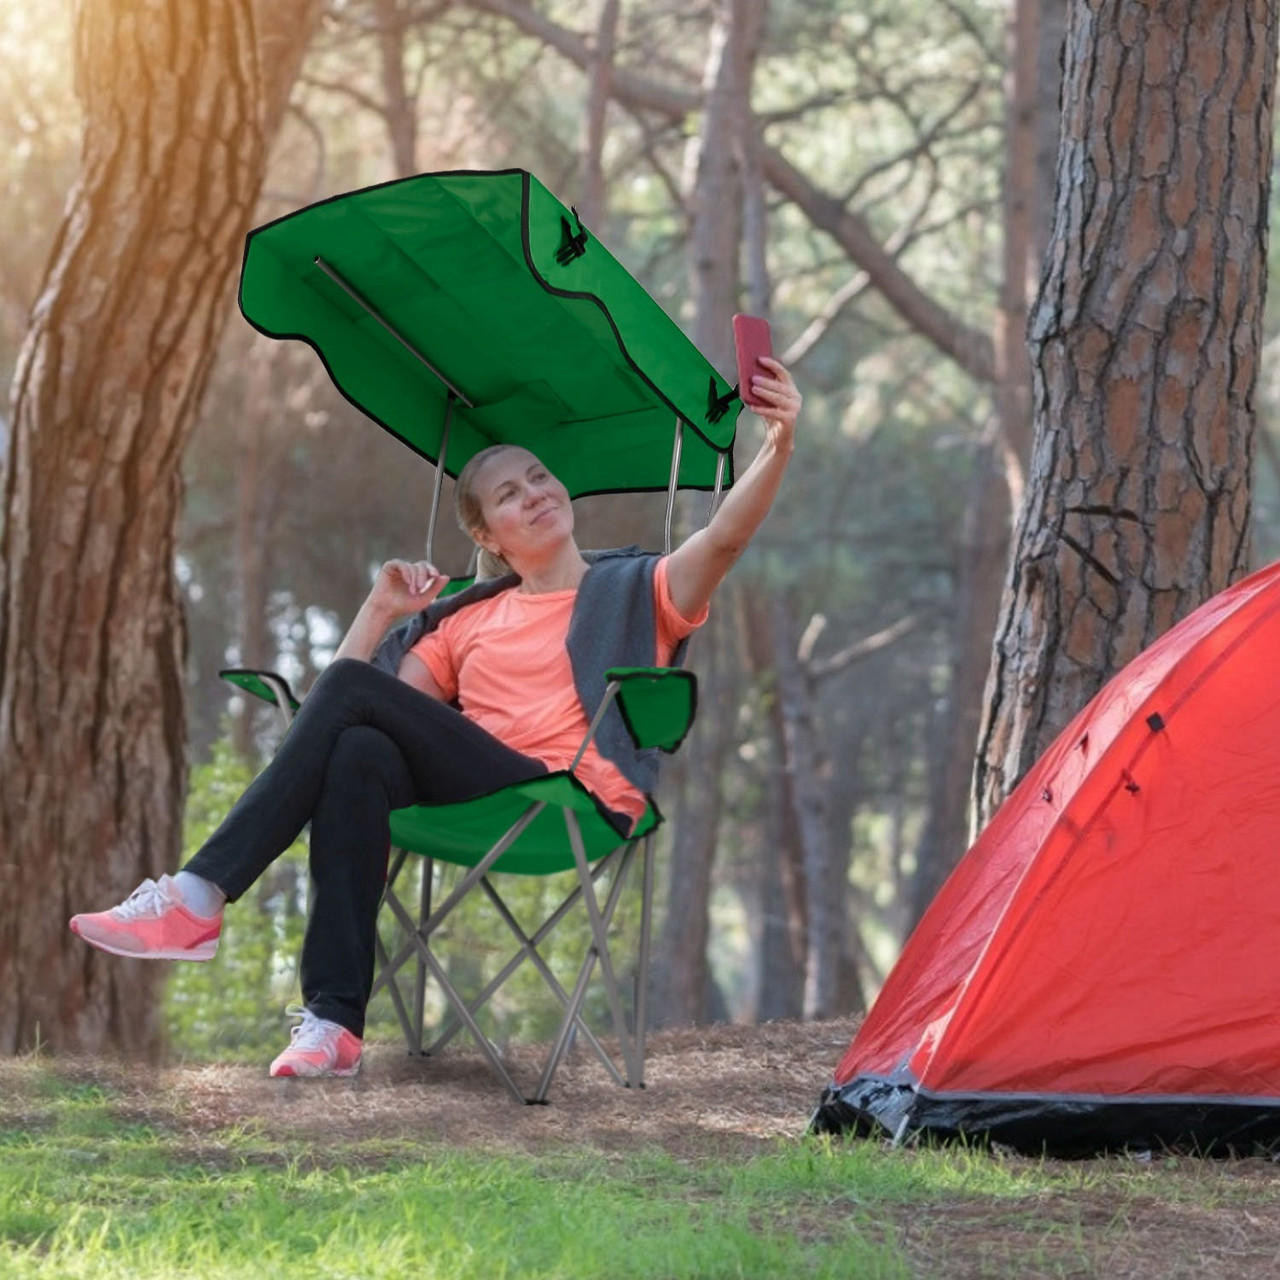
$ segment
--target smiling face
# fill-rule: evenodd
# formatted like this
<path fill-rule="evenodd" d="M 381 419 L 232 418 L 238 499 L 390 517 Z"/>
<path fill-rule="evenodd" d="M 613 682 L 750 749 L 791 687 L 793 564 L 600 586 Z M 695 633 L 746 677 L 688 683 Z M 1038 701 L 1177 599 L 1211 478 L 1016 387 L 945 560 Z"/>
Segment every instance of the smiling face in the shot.
<path fill-rule="evenodd" d="M 474 477 L 473 488 L 484 524 L 471 528 L 471 536 L 482 547 L 503 557 L 514 569 L 521 561 L 541 560 L 563 549 L 565 543 L 573 538 L 574 518 L 568 491 L 533 454 L 523 448 L 513 447 L 501 450 L 485 460 Z"/>

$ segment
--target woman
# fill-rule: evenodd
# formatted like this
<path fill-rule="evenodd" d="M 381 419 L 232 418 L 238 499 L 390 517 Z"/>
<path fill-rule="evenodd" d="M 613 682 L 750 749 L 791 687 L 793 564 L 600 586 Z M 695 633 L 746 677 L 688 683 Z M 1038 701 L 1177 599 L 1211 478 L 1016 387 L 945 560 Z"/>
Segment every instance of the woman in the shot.
<path fill-rule="evenodd" d="M 428 629 L 405 651 L 378 646 L 391 625 L 407 614 L 420 614 L 448 582 L 430 563 L 385 563 L 331 663 L 310 691 L 275 757 L 234 806 L 224 822 L 177 876 L 145 881 L 126 901 L 107 911 L 74 916 L 69 927 L 87 942 L 114 955 L 207 961 L 217 950 L 224 904 L 238 899 L 310 821 L 311 905 L 299 972 L 305 1004 L 288 1046 L 270 1066 L 272 1076 L 352 1075 L 360 1065 L 365 1007 L 372 984 L 376 917 L 385 881 L 390 811 L 409 804 L 460 802 L 567 766 L 578 751 L 608 665 L 666 664 L 706 616 L 711 595 L 766 516 L 791 454 L 801 397 L 781 363 L 766 357 L 752 388 L 768 432 L 759 453 L 708 523 L 667 557 L 604 552 L 590 566 L 573 539 L 574 519 L 567 491 L 527 449 L 498 445 L 474 457 L 459 477 L 454 496 L 461 525 L 509 574 L 427 609 Z M 606 720 L 576 771 L 608 816 L 624 833 L 641 812 L 655 776 L 653 762 Z"/>

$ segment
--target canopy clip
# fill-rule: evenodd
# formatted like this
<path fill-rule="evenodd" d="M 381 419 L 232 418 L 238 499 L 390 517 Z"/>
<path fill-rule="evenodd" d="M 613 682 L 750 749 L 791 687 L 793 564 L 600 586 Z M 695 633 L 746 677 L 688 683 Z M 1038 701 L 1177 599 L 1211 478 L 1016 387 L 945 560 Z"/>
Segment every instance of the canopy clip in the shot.
<path fill-rule="evenodd" d="M 713 375 L 709 380 L 709 387 L 707 421 L 713 424 L 718 422 L 724 417 L 733 401 L 739 398 L 739 389 L 736 385 L 728 392 L 721 396 L 717 396 L 716 381 Z"/>
<path fill-rule="evenodd" d="M 1159 732 L 1165 728 L 1165 722 L 1162 716 L 1157 712 L 1149 715 L 1146 719 L 1148 724 L 1152 731 Z"/>
<path fill-rule="evenodd" d="M 571 212 L 577 227 L 577 234 L 573 233 L 567 218 L 561 215 L 562 240 L 556 255 L 556 262 L 563 267 L 575 259 L 584 255 L 589 236 L 582 224 L 575 206 L 571 206 Z"/>
<path fill-rule="evenodd" d="M 1136 795 L 1140 790 L 1140 786 L 1134 779 L 1131 773 L 1126 769 L 1122 769 L 1121 774 L 1124 780 L 1125 790 Z"/>

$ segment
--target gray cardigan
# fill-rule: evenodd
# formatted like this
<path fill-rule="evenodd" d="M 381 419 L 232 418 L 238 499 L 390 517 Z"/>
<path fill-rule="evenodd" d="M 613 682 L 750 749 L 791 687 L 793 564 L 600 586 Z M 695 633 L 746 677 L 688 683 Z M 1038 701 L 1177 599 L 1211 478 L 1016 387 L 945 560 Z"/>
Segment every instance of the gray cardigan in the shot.
<path fill-rule="evenodd" d="M 607 691 L 606 669 L 617 666 L 652 666 L 655 657 L 656 617 L 653 602 L 653 575 L 660 556 L 633 547 L 582 553 L 590 566 L 577 591 L 566 642 L 575 686 L 588 722 L 594 717 Z M 419 640 L 456 611 L 518 585 L 519 576 L 512 574 L 481 582 L 433 604 L 391 632 L 380 644 L 372 659 L 374 665 L 395 675 L 405 654 Z M 601 754 L 615 764 L 631 783 L 650 796 L 658 782 L 658 750 L 636 748 L 615 701 L 602 720 L 594 740 Z M 679 666 L 688 642 L 680 641 L 672 661 Z"/>

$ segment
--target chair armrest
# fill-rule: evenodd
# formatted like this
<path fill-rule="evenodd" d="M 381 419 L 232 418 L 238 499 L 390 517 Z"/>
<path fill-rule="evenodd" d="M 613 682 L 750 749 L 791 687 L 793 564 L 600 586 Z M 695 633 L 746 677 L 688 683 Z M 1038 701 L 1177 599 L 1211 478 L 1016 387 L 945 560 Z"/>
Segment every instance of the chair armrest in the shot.
<path fill-rule="evenodd" d="M 270 703 L 290 717 L 298 708 L 300 704 L 285 678 L 273 672 L 244 669 L 224 669 L 219 672 L 219 676 L 243 691 Z"/>
<path fill-rule="evenodd" d="M 605 673 L 609 683 L 617 685 L 617 701 L 625 724 L 637 748 L 658 748 L 667 753 L 676 752 L 692 725 L 696 714 L 697 682 L 693 673 L 681 668 L 640 667 L 636 668 L 611 668 Z"/>

